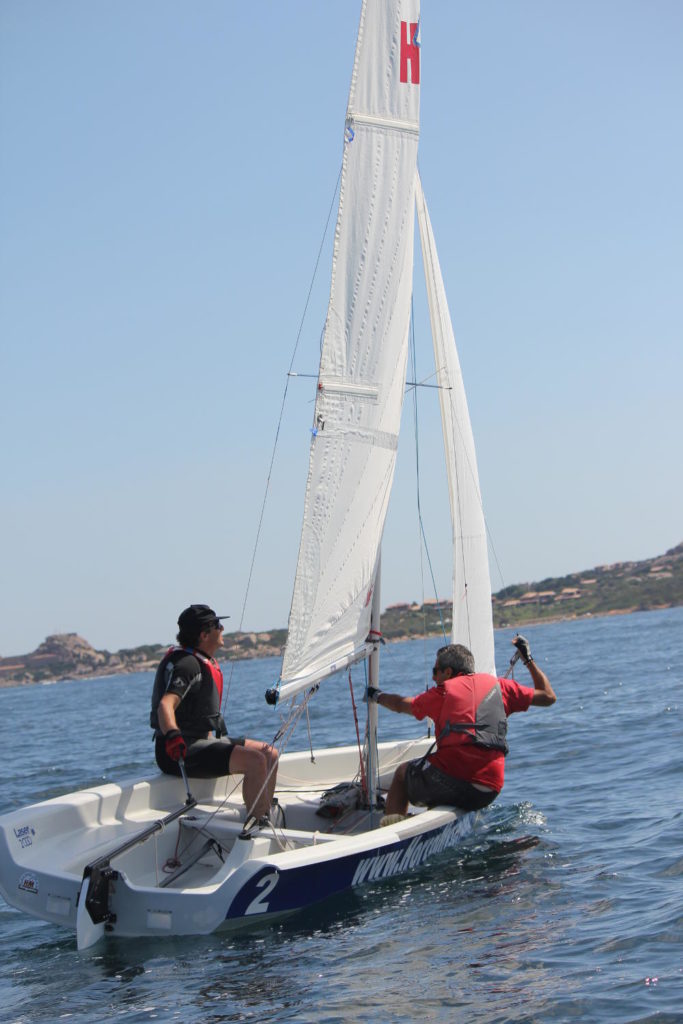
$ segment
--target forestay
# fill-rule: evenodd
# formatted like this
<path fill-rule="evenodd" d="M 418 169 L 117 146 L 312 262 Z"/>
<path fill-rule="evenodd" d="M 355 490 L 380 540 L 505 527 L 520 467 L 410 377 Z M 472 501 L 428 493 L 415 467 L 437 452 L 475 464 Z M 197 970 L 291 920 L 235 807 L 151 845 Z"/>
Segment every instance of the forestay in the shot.
<path fill-rule="evenodd" d="M 430 220 L 419 177 L 416 173 L 416 202 L 439 390 L 453 534 L 453 643 L 463 643 L 473 652 L 477 671 L 495 673 L 491 595 L 485 522 L 481 498 L 474 442 L 463 380 L 443 281 Z"/>
<path fill-rule="evenodd" d="M 393 478 L 405 380 L 412 285 L 415 180 L 419 124 L 419 12 L 417 0 L 363 2 L 347 113 L 339 208 L 334 245 L 331 291 L 323 340 L 301 540 L 279 696 L 286 697 L 365 654 L 379 550 Z"/>

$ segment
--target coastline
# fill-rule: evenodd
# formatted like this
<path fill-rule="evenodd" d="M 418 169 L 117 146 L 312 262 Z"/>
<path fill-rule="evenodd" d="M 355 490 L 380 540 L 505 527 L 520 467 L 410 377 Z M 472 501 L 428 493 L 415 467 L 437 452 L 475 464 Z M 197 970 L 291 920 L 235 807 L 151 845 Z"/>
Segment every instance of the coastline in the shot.
<path fill-rule="evenodd" d="M 0 677 L 0 688 L 17 688 L 36 685 L 52 685 L 63 682 L 92 681 L 154 671 L 166 647 L 161 644 L 159 659 L 145 659 L 138 662 L 133 661 L 117 666 L 114 671 L 109 665 L 100 672 L 92 671 L 92 666 L 82 672 L 68 672 L 45 678 L 4 679 Z M 570 615 L 548 615 L 526 620 L 519 628 L 524 628 L 561 622 L 577 622 L 590 618 L 600 618 L 632 614 L 636 612 L 661 611 L 681 605 L 672 603 L 665 603 L 645 608 L 636 606 Z M 252 641 L 255 649 L 250 653 L 229 655 L 219 660 L 222 665 L 237 661 L 261 660 L 281 656 L 282 650 L 275 652 L 272 645 L 265 642 L 260 650 L 258 640 Z M 439 631 L 430 631 L 426 633 L 408 633 L 384 638 L 387 644 L 395 644 L 417 639 L 436 640 L 443 639 L 443 633 Z M 517 629 L 515 624 L 494 625 L 494 632 Z M 251 634 L 253 638 L 260 634 Z"/>
<path fill-rule="evenodd" d="M 661 610 L 683 605 L 683 542 L 661 555 L 642 561 L 617 563 L 534 583 L 521 583 L 506 587 L 492 596 L 493 629 L 523 630 L 544 623 L 579 621 L 586 618 L 629 614 L 638 611 Z M 77 679 L 96 679 L 155 670 L 169 644 L 146 644 L 113 652 L 94 649 L 87 640 L 75 633 L 51 635 L 34 651 L 26 655 L 0 659 L 0 688 Z M 404 602 L 388 606 L 382 613 L 382 632 L 385 642 L 391 643 L 420 638 L 438 638 L 451 633 L 452 603 L 428 600 L 421 604 Z M 288 630 L 279 628 L 258 632 L 239 632 L 224 634 L 223 661 L 229 662 L 282 656 Z"/>

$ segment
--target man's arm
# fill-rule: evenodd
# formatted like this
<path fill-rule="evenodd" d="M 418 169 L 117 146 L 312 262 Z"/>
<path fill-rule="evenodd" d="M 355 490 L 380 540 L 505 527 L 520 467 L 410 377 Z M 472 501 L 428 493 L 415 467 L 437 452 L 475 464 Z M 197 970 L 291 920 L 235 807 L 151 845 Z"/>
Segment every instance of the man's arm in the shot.
<path fill-rule="evenodd" d="M 157 716 L 160 730 L 164 736 L 171 730 L 179 730 L 176 715 L 176 710 L 183 699 L 201 683 L 201 668 L 196 658 L 188 653 L 173 665 L 167 666 L 165 683 L 166 690 L 159 703 L 157 710 Z"/>
<path fill-rule="evenodd" d="M 394 712 L 408 714 L 412 714 L 412 697 L 406 697 L 396 694 L 386 693 L 377 689 L 372 687 L 368 687 L 367 694 L 367 700 L 375 702 L 387 709 Z"/>
<path fill-rule="evenodd" d="M 159 729 L 164 736 L 171 730 L 178 730 L 177 722 L 175 712 L 179 704 L 181 699 L 177 694 L 171 693 L 166 693 L 161 699 L 158 707 L 157 714 L 159 725 Z"/>
<path fill-rule="evenodd" d="M 550 706 L 556 702 L 556 695 L 545 673 L 538 666 L 535 661 L 531 660 L 526 665 L 532 678 L 534 685 L 534 695 L 531 702 L 532 706 Z"/>
<path fill-rule="evenodd" d="M 531 675 L 535 691 L 531 703 L 535 706 L 551 706 L 557 699 L 546 675 L 534 662 L 528 640 L 524 637 L 518 634 L 513 638 L 512 643 Z"/>

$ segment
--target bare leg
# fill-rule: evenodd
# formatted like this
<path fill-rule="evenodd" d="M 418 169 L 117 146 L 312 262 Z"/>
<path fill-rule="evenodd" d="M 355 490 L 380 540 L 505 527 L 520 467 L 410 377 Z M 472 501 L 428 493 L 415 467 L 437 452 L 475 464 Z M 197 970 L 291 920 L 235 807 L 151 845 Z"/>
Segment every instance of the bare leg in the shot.
<path fill-rule="evenodd" d="M 245 738 L 245 749 L 259 751 L 265 756 L 267 763 L 266 773 L 268 778 L 266 791 L 268 795 L 268 810 L 272 802 L 277 780 L 277 769 L 279 756 L 277 750 L 265 742 Z"/>
<path fill-rule="evenodd" d="M 386 815 L 395 814 L 407 814 L 409 801 L 406 789 L 405 778 L 408 762 L 399 765 L 395 773 L 386 799 L 385 812 Z"/>
<path fill-rule="evenodd" d="M 235 746 L 231 754 L 229 766 L 231 774 L 243 774 L 243 797 L 248 813 L 259 817 L 269 814 L 276 778 L 277 752 L 267 744 L 247 739 L 244 746 Z M 269 777 L 270 768 L 276 766 Z"/>

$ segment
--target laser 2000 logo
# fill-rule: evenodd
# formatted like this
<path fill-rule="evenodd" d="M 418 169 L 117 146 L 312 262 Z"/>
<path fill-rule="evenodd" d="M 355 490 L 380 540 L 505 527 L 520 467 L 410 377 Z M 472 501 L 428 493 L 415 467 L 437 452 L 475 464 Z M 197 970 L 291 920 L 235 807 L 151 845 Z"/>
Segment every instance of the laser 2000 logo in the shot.
<path fill-rule="evenodd" d="M 32 837 L 35 836 L 35 829 L 29 825 L 26 825 L 21 827 L 13 829 L 14 835 L 19 841 L 22 848 L 28 847 L 32 845 Z"/>

